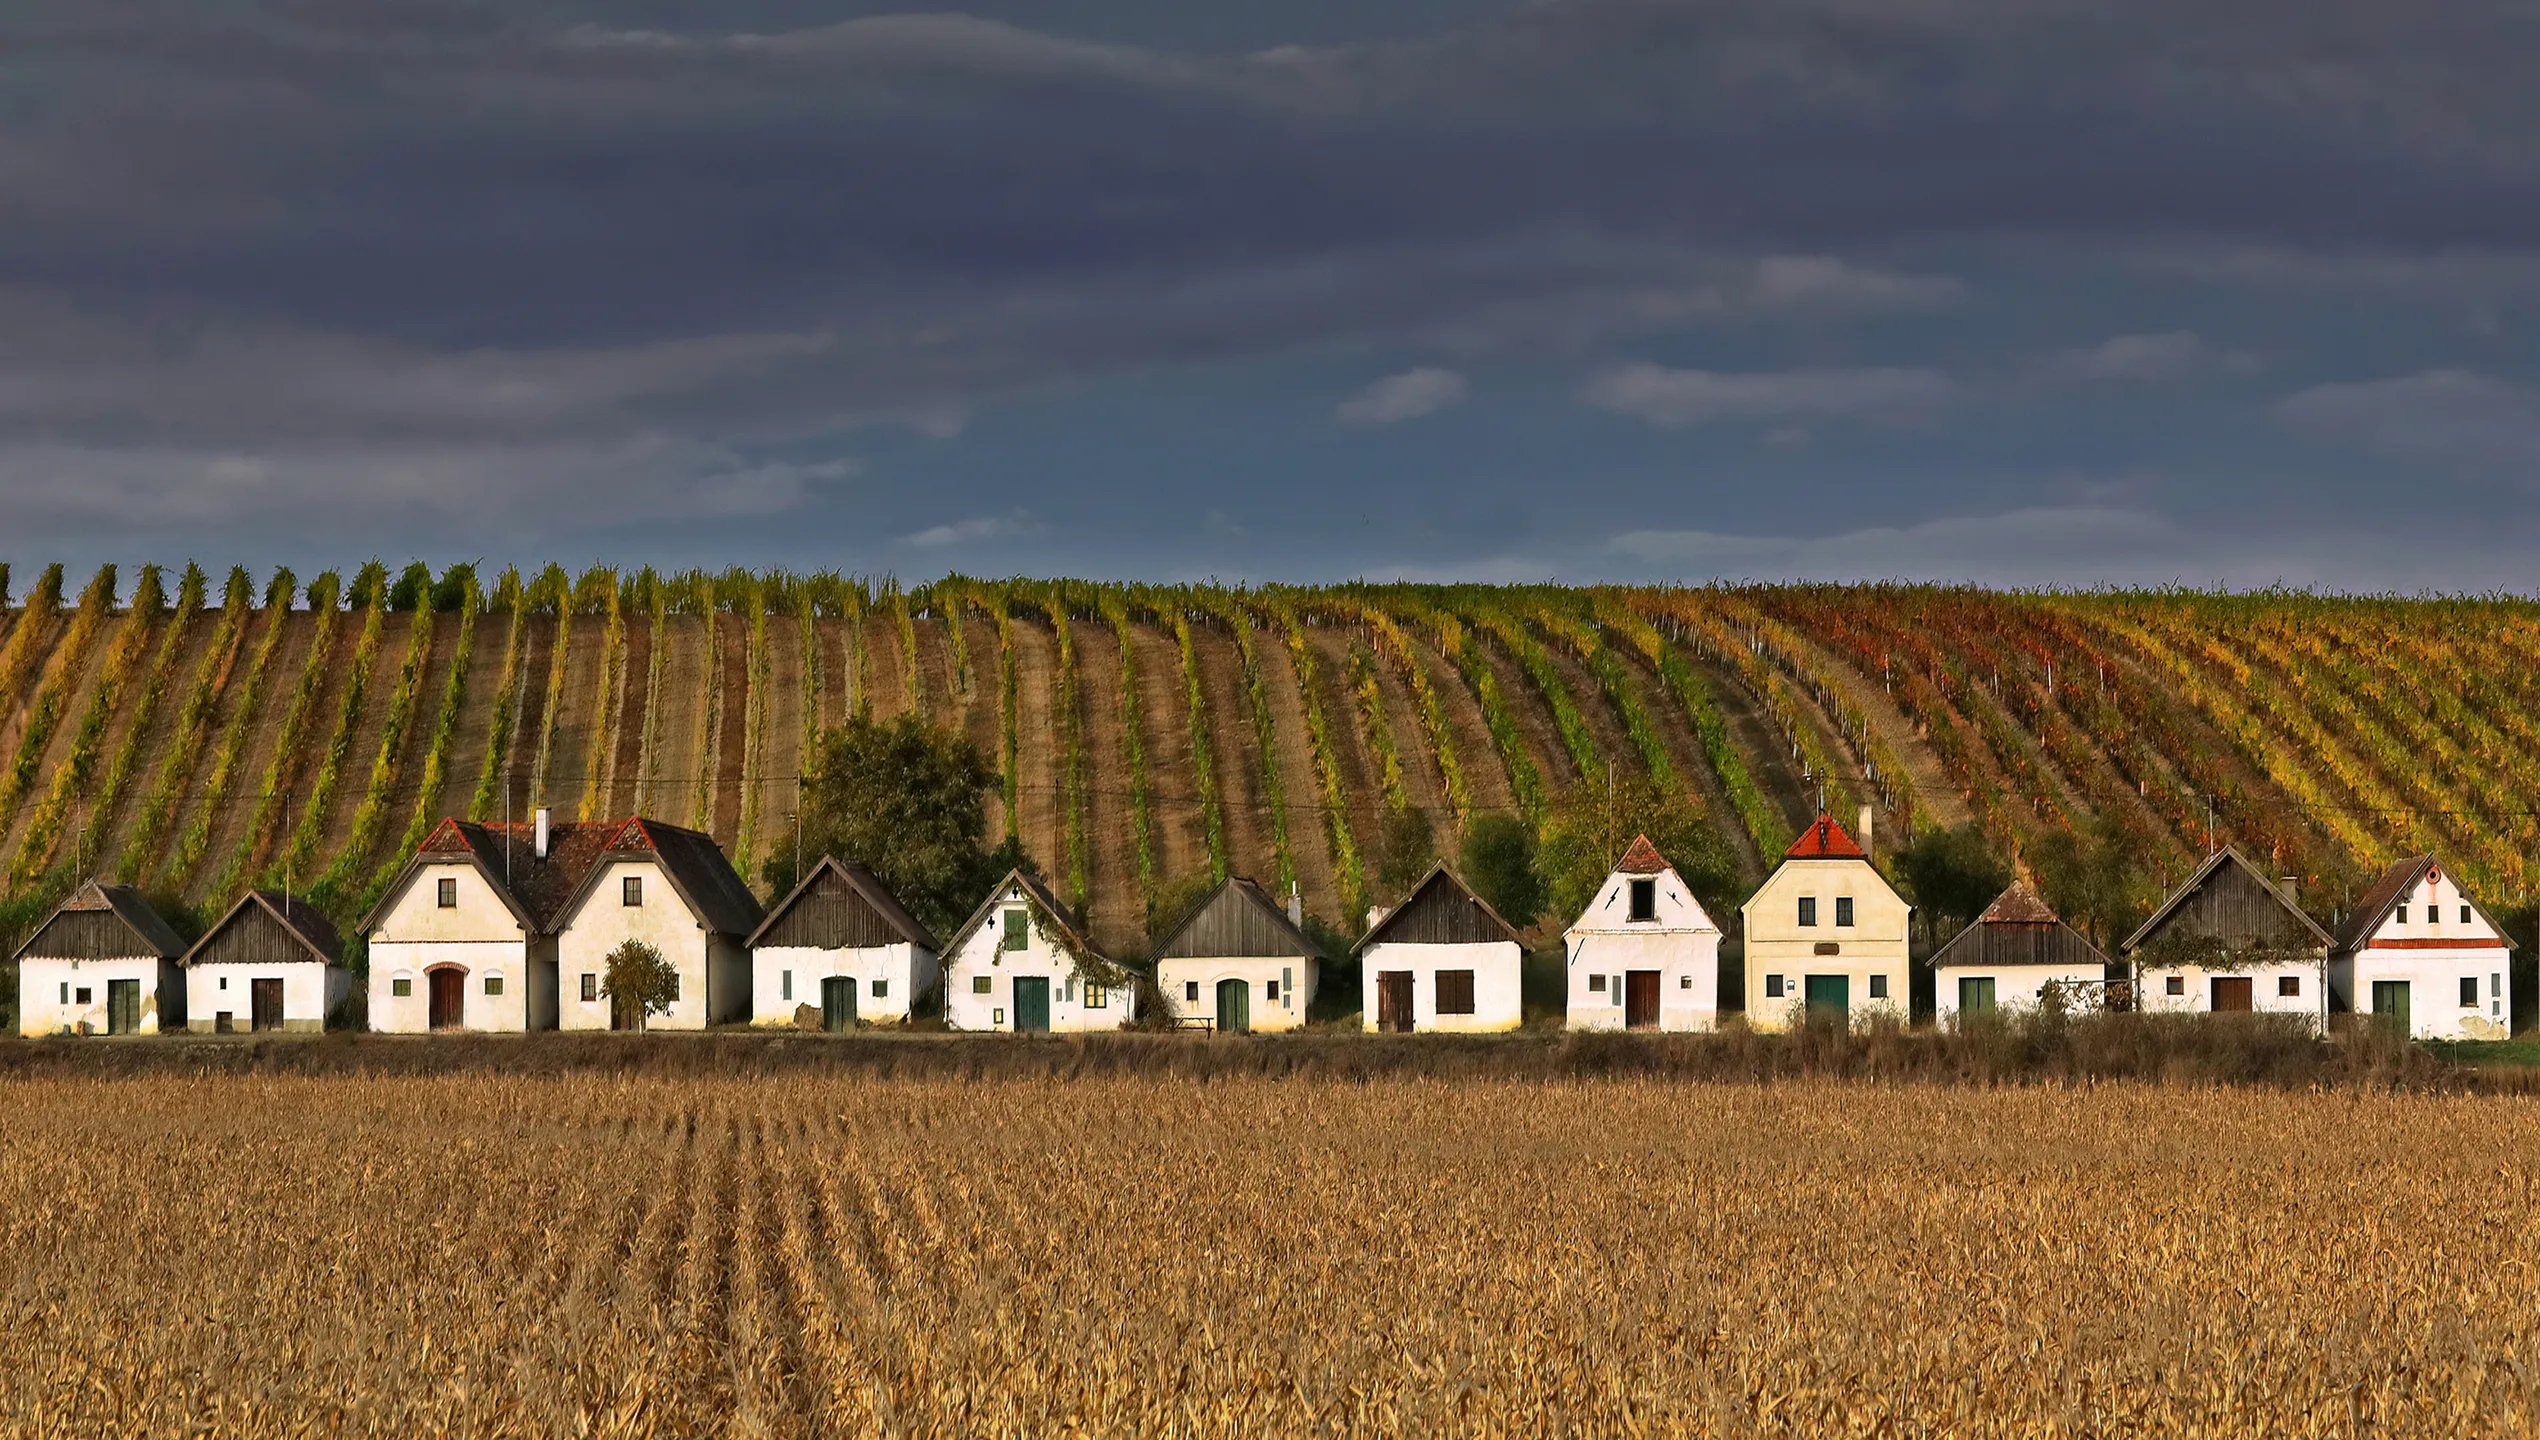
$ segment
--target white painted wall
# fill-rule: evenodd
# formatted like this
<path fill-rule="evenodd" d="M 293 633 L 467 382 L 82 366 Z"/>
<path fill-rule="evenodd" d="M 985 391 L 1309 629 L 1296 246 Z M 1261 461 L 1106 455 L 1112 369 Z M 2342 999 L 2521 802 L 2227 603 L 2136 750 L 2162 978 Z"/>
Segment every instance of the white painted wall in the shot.
<path fill-rule="evenodd" d="M 188 1030 L 194 1033 L 215 1033 L 221 1011 L 231 1013 L 233 1030 L 245 1034 L 252 1025 L 252 982 L 256 979 L 283 979 L 285 1032 L 321 1032 L 327 1018 L 351 992 L 353 978 L 345 967 L 310 961 L 254 963 L 243 962 L 199 963 L 185 968 Z"/>
<path fill-rule="evenodd" d="M 422 1033 L 429 1030 L 429 972 L 440 967 L 456 968 L 463 974 L 462 1030 L 516 1032 L 528 1030 L 532 975 L 525 942 L 376 942 L 369 956 L 368 987 L 369 1023 L 371 1030 L 389 1033 Z M 489 979 L 500 978 L 500 994 L 487 994 Z M 395 993 L 402 981 L 408 994 Z"/>
<path fill-rule="evenodd" d="M 2409 985 L 2410 1032 L 2418 1038 L 2448 1040 L 2508 1038 L 2512 1021 L 2510 950 L 2450 874 L 2437 868 L 2430 878 L 2420 879 L 2356 950 L 2331 956 L 2330 983 L 2338 1007 L 2360 1013 L 2373 1012 L 2375 982 L 2402 982 Z M 2469 984 L 2472 1002 L 2463 1004 L 2464 982 Z"/>
<path fill-rule="evenodd" d="M 1616 1030 L 1626 1028 L 1627 975 L 1633 971 L 1657 971 L 1660 977 L 1657 1028 L 1663 1031 L 1707 1031 L 1717 1028 L 1719 929 L 1672 869 L 1650 876 L 1610 873 L 1597 895 L 1565 933 L 1567 1029 Z M 1653 918 L 1642 922 L 1630 919 L 1630 885 L 1635 880 L 1653 881 Z"/>
<path fill-rule="evenodd" d="M 1075 961 L 1027 924 L 1028 944 L 1020 950 L 1002 949 L 1006 912 L 1029 910 L 1022 901 L 1002 901 L 947 960 L 945 967 L 946 1019 L 950 1029 L 969 1031 L 1010 1031 L 1014 1028 L 1013 981 L 1018 976 L 1049 979 L 1052 1033 L 1073 1033 L 1117 1029 L 1133 1019 L 1134 992 L 1130 987 L 1108 988 L 1088 985 L 1075 976 Z"/>
<path fill-rule="evenodd" d="M 2001 966 L 1949 965 L 1935 969 L 1935 1021 L 1944 1026 L 1954 1022 L 1959 1012 L 1959 981 L 1963 978 L 1992 978 L 1995 982 L 1995 1003 L 1998 1013 L 2036 1012 L 2046 985 L 2054 983 L 2087 987 L 2077 993 L 2090 997 L 2083 1008 L 2097 1008 L 2104 991 L 2105 969 L 2097 964 L 2078 965 L 2029 965 Z"/>
<path fill-rule="evenodd" d="M 1467 944 L 1379 942 L 1361 953 L 1362 1027 L 1371 1033 L 1380 1029 L 1380 975 L 1404 970 L 1413 974 L 1414 1029 L 1418 1032 L 1461 1033 L 1502 1032 L 1517 1029 L 1522 1023 L 1522 950 L 1512 941 Z M 1437 1014 L 1437 972 L 1468 969 L 1474 972 L 1474 1013 L 1467 1016 Z"/>
<path fill-rule="evenodd" d="M 136 1034 L 153 1034 L 180 1028 L 173 1019 L 162 1025 L 163 1004 L 180 1014 L 185 991 L 183 971 L 174 962 L 146 956 L 80 960 L 67 958 L 28 956 L 20 960 L 18 1010 L 22 1036 L 31 1037 L 84 1032 L 103 1036 L 108 1030 L 108 982 L 132 979 L 140 985 L 141 1014 Z"/>
<path fill-rule="evenodd" d="M 746 947 L 737 940 L 713 940 L 654 861 L 621 857 L 604 863 L 597 883 L 590 888 L 580 906 L 560 920 L 557 947 L 560 986 L 559 1027 L 566 1030 L 607 1030 L 612 1009 L 606 996 L 583 999 L 582 976 L 593 976 L 595 986 L 605 980 L 606 957 L 628 939 L 642 939 L 659 950 L 679 972 L 679 996 L 667 1014 L 653 1014 L 644 1022 L 650 1030 L 701 1030 L 709 1024 L 744 1021 L 750 1015 L 751 989 Z M 642 904 L 630 907 L 622 904 L 623 881 L 629 874 L 643 878 Z"/>
<path fill-rule="evenodd" d="M 933 952 L 908 941 L 873 947 L 762 947 L 752 955 L 753 1024 L 792 1025 L 797 1005 L 820 1006 L 823 980 L 840 975 L 856 981 L 856 1011 L 861 1024 L 890 1024 L 908 1019 L 915 1004 L 934 995 L 940 970 Z"/>
<path fill-rule="evenodd" d="M 1886 1011 L 1901 1020 L 1910 1014 L 1908 906 L 1867 861 L 1844 859 L 1788 859 L 1744 905 L 1746 1023 L 1757 1031 L 1789 1029 L 1804 1006 L 1805 977 L 1841 975 L 1849 981 L 1849 1014 L 1856 1022 Z M 1801 898 L 1815 899 L 1816 924 L 1799 924 Z M 1840 899 L 1853 900 L 1852 924 L 1840 924 Z M 1834 954 L 1817 953 L 1822 946 L 1835 946 Z"/>
<path fill-rule="evenodd" d="M 1302 1027 L 1319 984 L 1319 963 L 1312 957 L 1187 957 L 1158 961 L 1158 985 L 1175 1016 L 1217 1021 L 1218 983 L 1228 979 L 1240 980 L 1250 987 L 1249 1026 L 1253 1032 L 1289 1031 Z M 1279 999 L 1268 999 L 1274 988 Z"/>
<path fill-rule="evenodd" d="M 2137 967 L 2136 1002 L 2138 1010 L 2148 1013 L 2211 1013 L 2212 981 L 2217 978 L 2251 978 L 2254 1012 L 2307 1016 L 2315 1028 L 2324 1028 L 2328 993 L 2323 963 L 2305 960 L 2293 963 L 2210 970 L 2198 966 Z M 2285 981 L 2292 980 L 2295 994 L 2281 993 Z"/>

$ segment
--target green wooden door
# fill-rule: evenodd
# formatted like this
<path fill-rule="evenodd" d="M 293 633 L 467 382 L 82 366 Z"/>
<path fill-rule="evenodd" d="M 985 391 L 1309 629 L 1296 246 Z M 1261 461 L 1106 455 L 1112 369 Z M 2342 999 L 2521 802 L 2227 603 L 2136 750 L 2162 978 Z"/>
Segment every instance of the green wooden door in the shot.
<path fill-rule="evenodd" d="M 1838 1023 L 1848 1022 L 1849 980 L 1847 976 L 1809 975 L 1804 979 L 1804 1001 L 1806 1014 L 1811 1019 L 1830 1018 Z"/>
<path fill-rule="evenodd" d="M 2412 1034 L 2410 984 L 2406 981 L 2374 981 L 2372 988 L 2373 1013 L 2381 1017 L 2403 1035 Z"/>
<path fill-rule="evenodd" d="M 108 981 L 108 1034 L 132 1034 L 138 1031 L 141 1009 L 139 981 L 134 979 Z"/>
<path fill-rule="evenodd" d="M 1961 1014 L 1986 1014 L 1995 1011 L 1997 1006 L 1996 981 L 1995 977 L 1961 977 L 1958 982 L 1958 1009 Z"/>
<path fill-rule="evenodd" d="M 1240 979 L 1225 979 L 1217 983 L 1216 990 L 1216 1024 L 1219 1031 L 1237 1033 L 1248 1032 L 1250 1027 L 1249 1006 L 1250 988 L 1248 982 Z"/>
<path fill-rule="evenodd" d="M 821 984 L 823 1029 L 829 1031 L 846 1031 L 856 1024 L 855 980 L 851 977 L 826 977 Z"/>
<path fill-rule="evenodd" d="M 1050 1027 L 1050 983 L 1047 977 L 1016 976 L 1013 981 L 1014 1029 L 1018 1032 L 1047 1032 Z"/>

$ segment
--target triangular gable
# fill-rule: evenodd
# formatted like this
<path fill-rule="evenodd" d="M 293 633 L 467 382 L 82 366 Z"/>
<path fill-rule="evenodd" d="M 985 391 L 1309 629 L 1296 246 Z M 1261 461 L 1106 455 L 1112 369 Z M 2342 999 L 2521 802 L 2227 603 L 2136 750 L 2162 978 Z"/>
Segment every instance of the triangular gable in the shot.
<path fill-rule="evenodd" d="M 1638 835 L 1592 895 L 1586 907 L 1564 932 L 1565 938 L 1579 934 L 1631 933 L 1654 934 L 1718 933 L 1720 928 L 1697 896 L 1648 838 Z M 1615 881 L 1657 880 L 1671 878 L 1682 891 L 1683 903 L 1690 911 L 1690 919 L 1670 923 L 1617 921 L 1612 930 L 1588 925 L 1591 917 L 1608 904 L 1607 887 Z"/>
<path fill-rule="evenodd" d="M 469 863 L 525 931 L 536 932 L 541 926 L 525 899 L 497 868 L 489 854 L 491 834 L 487 827 L 445 816 L 431 831 L 357 924 L 361 933 L 370 934 L 403 897 L 414 881 L 429 867 L 463 859 Z"/>
<path fill-rule="evenodd" d="M 106 886 L 91 878 L 78 886 L 13 954 L 12 959 L 79 952 L 74 958 L 176 958 L 187 949 L 183 941 L 134 886 Z"/>
<path fill-rule="evenodd" d="M 1515 928 L 1441 863 L 1435 864 L 1402 902 L 1379 919 L 1352 949 L 1358 955 L 1398 930 L 1418 933 L 1418 943 L 1494 943 L 1505 941 L 1522 945 Z M 1399 938 L 1411 942 L 1411 933 Z"/>
<path fill-rule="evenodd" d="M 1867 854 L 1849 834 L 1829 816 L 1821 814 L 1792 844 L 1785 852 L 1785 859 L 1847 859 L 1867 861 Z"/>
<path fill-rule="evenodd" d="M 1245 877 L 1229 876 L 1181 920 L 1154 953 L 1153 959 L 1318 957 L 1319 949 L 1260 886 Z"/>
<path fill-rule="evenodd" d="M 2324 949 L 2334 947 L 2334 938 L 2301 910 L 2288 894 L 2244 853 L 2236 843 L 2216 851 L 2184 883 L 2177 887 L 2121 948 L 2128 952 L 2136 951 L 2157 934 L 2188 901 L 2203 891 L 2227 870 L 2244 874 L 2294 923 L 2295 930 L 2315 940 Z"/>
<path fill-rule="evenodd" d="M 305 952 L 304 959 L 327 965 L 341 965 L 341 939 L 331 921 L 300 897 L 262 890 L 247 892 L 178 960 L 181 965 L 225 962 L 243 934 L 260 928 Z"/>
<path fill-rule="evenodd" d="M 2428 853 L 2393 861 L 2360 900 L 2337 932 L 2334 948 L 2342 953 L 2358 950 L 2377 933 L 2396 905 L 2432 874 L 2451 873 L 2464 899 L 2509 949 L 2517 948 L 2509 933 L 2464 886 L 2458 886 L 2459 877 L 2434 854 Z"/>
<path fill-rule="evenodd" d="M 1945 967 L 1991 967 L 2026 965 L 2105 966 L 2109 959 L 2089 939 L 2064 921 L 2026 881 L 2020 879 L 2004 891 L 1974 924 L 1967 926 L 1931 956 L 1928 963 L 1935 970 Z"/>
<path fill-rule="evenodd" d="M 654 861 L 691 915 L 711 932 L 745 938 L 759 929 L 765 914 L 718 845 L 707 834 L 637 816 L 615 825 L 564 903 L 555 912 L 554 923 L 559 929 L 581 910 L 615 859 L 644 859 Z"/>
<path fill-rule="evenodd" d="M 834 893 L 842 894 L 853 903 L 859 903 L 881 927 L 898 939 L 935 952 L 937 943 L 932 933 L 907 910 L 883 882 L 866 867 L 823 855 L 790 893 L 771 909 L 747 942 L 754 948 L 774 942 L 769 938 L 785 926 L 808 901 Z"/>
<path fill-rule="evenodd" d="M 1019 888 L 1029 904 L 1044 914 L 1059 931 L 1070 946 L 1098 960 L 1105 959 L 1094 950 L 1079 921 L 1044 883 L 1019 867 L 1007 872 L 946 942 L 941 953 L 949 957 L 959 950 L 1003 901 L 1008 888 Z"/>
<path fill-rule="evenodd" d="M 1644 833 L 1636 836 L 1615 866 L 1613 873 L 1642 877 L 1654 876 L 1669 871 L 1672 867 Z"/>

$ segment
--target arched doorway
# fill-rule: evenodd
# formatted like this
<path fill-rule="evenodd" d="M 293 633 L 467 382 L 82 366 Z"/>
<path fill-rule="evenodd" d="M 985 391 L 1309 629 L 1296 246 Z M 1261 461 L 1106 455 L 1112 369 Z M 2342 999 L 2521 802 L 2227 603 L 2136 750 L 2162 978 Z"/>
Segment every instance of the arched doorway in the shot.
<path fill-rule="evenodd" d="M 458 1029 L 464 1025 L 464 1007 L 465 969 L 455 965 L 447 965 L 427 970 L 429 1028 L 436 1030 Z"/>
<path fill-rule="evenodd" d="M 1247 981 L 1240 979 L 1225 979 L 1218 982 L 1216 989 L 1216 1022 L 1218 1030 L 1227 1033 L 1247 1033 L 1250 1028 L 1249 1005 L 1250 986 Z"/>

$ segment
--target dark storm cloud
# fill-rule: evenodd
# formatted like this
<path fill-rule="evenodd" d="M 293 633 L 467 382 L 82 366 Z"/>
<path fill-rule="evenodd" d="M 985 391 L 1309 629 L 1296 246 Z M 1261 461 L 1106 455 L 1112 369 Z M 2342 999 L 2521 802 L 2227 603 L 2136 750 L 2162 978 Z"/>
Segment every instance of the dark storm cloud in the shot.
<path fill-rule="evenodd" d="M 409 3 L 135 4 L 26 0 L 0 22 L 0 447 L 17 516 L 77 517 L 84 495 L 147 509 L 433 506 L 547 477 L 556 504 L 622 470 L 659 477 L 638 513 L 676 513 L 684 474 L 727 513 L 777 507 L 853 467 L 815 460 L 799 475 L 755 449 L 881 421 L 947 433 L 973 405 L 1090 376 L 1346 341 L 1415 343 L 1450 358 L 1540 350 L 1585 355 L 1613 336 L 1770 312 L 1947 308 L 1958 282 L 1867 259 L 1914 241 L 1991 233 L 2113 244 L 2215 240 L 2248 252 L 2510 250 L 2540 242 L 2540 14 L 2500 0 L 2421 8 L 2374 3 L 1869 0 L 1527 4 L 1427 36 L 1250 51 L 1049 34 L 994 20 L 843 12 Z"/>

